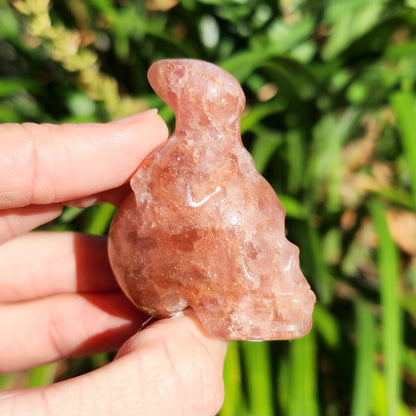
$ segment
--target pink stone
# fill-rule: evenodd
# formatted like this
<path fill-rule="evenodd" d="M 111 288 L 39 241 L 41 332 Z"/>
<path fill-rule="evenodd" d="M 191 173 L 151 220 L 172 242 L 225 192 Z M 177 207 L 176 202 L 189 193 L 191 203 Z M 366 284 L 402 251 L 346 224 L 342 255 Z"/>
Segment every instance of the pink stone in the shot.
<path fill-rule="evenodd" d="M 284 210 L 275 192 L 265 179 L 256 171 L 251 156 L 242 144 L 240 134 L 240 120 L 245 102 L 244 94 L 238 82 L 228 73 L 215 65 L 202 61 L 183 59 L 157 61 L 150 67 L 148 75 L 150 83 L 159 96 L 173 109 L 176 115 L 176 128 L 169 140 L 149 154 L 131 180 L 132 192 L 117 212 L 110 230 L 109 253 L 112 268 L 121 287 L 138 308 L 157 318 L 172 316 L 191 306 L 208 334 L 220 339 L 289 339 L 303 336 L 310 331 L 315 297 L 299 268 L 299 249 L 285 238 Z"/>

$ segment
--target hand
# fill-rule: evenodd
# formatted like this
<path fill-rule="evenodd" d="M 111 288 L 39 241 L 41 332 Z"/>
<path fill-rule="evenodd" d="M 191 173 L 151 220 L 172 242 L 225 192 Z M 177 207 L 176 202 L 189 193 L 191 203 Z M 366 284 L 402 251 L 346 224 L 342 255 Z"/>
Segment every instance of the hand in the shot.
<path fill-rule="evenodd" d="M 121 347 L 114 361 L 90 373 L 45 387 L 0 392 L 0 414 L 118 415 L 137 414 L 215 414 L 221 405 L 223 397 L 222 367 L 226 349 L 226 343 L 208 337 L 195 319 L 190 316 L 161 320 L 138 332 L 147 317 L 134 308 L 120 291 L 109 266 L 106 251 L 106 238 L 75 233 L 47 232 L 26 232 L 59 216 L 64 204 L 87 206 L 100 201 L 108 201 L 117 205 L 127 192 L 129 179 L 147 153 L 168 137 L 166 126 L 154 110 L 108 124 L 53 125 L 19 124 L 0 124 L 0 242 L 0 310 L 0 373 L 17 371 L 64 358 L 113 350 Z"/>

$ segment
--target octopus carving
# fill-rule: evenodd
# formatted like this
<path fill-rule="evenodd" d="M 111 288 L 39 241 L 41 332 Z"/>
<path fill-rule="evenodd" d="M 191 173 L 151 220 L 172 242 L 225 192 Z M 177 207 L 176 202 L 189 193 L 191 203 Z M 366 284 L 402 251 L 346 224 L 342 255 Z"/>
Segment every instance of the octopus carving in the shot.
<path fill-rule="evenodd" d="M 290 339 L 303 336 L 310 331 L 315 297 L 300 269 L 298 248 L 285 238 L 285 212 L 274 190 L 256 170 L 251 156 L 242 144 L 240 133 L 240 121 L 245 102 L 245 96 L 237 80 L 218 66 L 202 61 L 186 59 L 159 60 L 150 67 L 148 77 L 153 89 L 174 110 L 176 117 L 175 131 L 169 139 L 147 156 L 131 180 L 132 192 L 122 204 L 113 221 L 109 236 L 109 258 L 119 284 L 130 299 L 138 308 L 157 318 L 173 316 L 191 307 L 210 336 L 222 339 L 262 340 L 267 339 Z"/>

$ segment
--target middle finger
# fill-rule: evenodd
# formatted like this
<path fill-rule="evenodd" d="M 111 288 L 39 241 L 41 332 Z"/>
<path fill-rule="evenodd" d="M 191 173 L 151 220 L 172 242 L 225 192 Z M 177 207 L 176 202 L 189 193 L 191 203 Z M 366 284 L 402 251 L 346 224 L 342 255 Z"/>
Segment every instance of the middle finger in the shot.
<path fill-rule="evenodd" d="M 119 287 L 112 273 L 107 254 L 107 237 L 95 236 L 73 232 L 42 232 L 38 231 L 23 235 L 0 246 L 0 263 L 2 267 L 0 275 L 0 302 L 12 302 L 26 300 L 63 293 L 90 293 L 118 291 Z"/>

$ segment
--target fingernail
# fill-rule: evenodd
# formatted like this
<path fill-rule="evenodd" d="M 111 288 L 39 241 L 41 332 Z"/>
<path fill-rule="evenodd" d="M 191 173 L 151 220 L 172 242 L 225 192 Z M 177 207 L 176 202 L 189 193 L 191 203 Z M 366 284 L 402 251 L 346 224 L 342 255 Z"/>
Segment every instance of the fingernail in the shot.
<path fill-rule="evenodd" d="M 119 123 L 129 123 L 137 121 L 141 119 L 157 113 L 159 111 L 155 108 L 148 110 L 125 117 L 121 119 L 115 120 L 110 122 L 110 124 Z"/>

